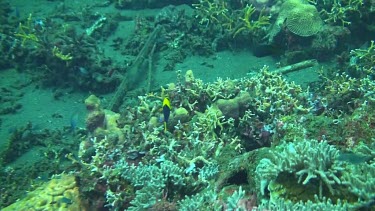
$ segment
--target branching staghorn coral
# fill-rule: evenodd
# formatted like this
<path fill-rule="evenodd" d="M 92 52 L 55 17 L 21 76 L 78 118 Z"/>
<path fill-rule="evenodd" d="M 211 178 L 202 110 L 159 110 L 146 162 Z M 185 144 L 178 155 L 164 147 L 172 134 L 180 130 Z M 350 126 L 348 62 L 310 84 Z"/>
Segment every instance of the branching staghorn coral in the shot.
<path fill-rule="evenodd" d="M 163 189 L 167 191 L 174 192 L 179 188 L 185 186 L 186 181 L 183 170 L 176 164 L 171 161 L 166 160 L 162 161 L 158 164 L 150 165 L 146 165 L 141 163 L 137 166 L 133 165 L 129 165 L 127 161 L 122 159 L 114 164 L 113 171 L 118 172 L 123 179 L 130 182 L 131 185 L 137 189 L 135 198 L 130 202 L 133 206 L 128 209 L 131 210 L 139 210 L 151 208 L 155 204 L 157 200 L 161 198 Z"/>
<path fill-rule="evenodd" d="M 293 82 L 289 82 L 280 75 L 273 73 L 269 71 L 266 65 L 257 76 L 243 83 L 247 84 L 249 91 L 251 96 L 254 96 L 255 104 L 258 112 L 263 112 L 271 115 L 275 118 L 277 118 L 281 115 L 286 115 L 295 113 L 307 113 L 310 109 L 304 104 L 305 98 L 301 87 Z"/>
<path fill-rule="evenodd" d="M 284 200 L 281 198 L 275 200 L 271 202 L 263 202 L 258 208 L 258 210 L 326 210 L 345 211 L 350 210 L 348 204 L 344 203 L 340 200 L 339 200 L 335 203 L 331 202 L 333 201 L 324 197 L 322 198 L 324 199 L 319 199 L 317 195 L 316 197 L 315 195 L 314 202 L 310 200 L 306 202 L 301 201 L 297 203 L 294 203 L 288 200 Z"/>
<path fill-rule="evenodd" d="M 347 171 L 344 172 L 343 176 L 342 183 L 349 187 L 349 191 L 358 196 L 359 198 L 359 204 L 365 204 L 374 200 L 375 196 L 375 145 L 373 144 L 367 145 L 361 142 L 353 150 L 357 155 L 366 156 L 368 157 L 367 162 L 361 162 L 357 164 L 349 164 L 355 159 L 351 159 L 350 161 L 347 166 Z"/>
<path fill-rule="evenodd" d="M 355 67 L 356 70 L 362 72 L 367 75 L 369 74 L 373 74 L 375 71 L 375 46 L 374 41 L 371 41 L 370 45 L 368 48 L 364 49 L 355 49 L 350 51 L 350 57 L 351 55 L 350 61 L 350 65 Z"/>
<path fill-rule="evenodd" d="M 198 116 L 196 124 L 196 129 L 200 130 L 201 134 L 211 133 L 211 137 L 212 138 L 218 137 L 216 135 L 216 130 L 218 130 L 220 134 L 225 124 L 230 123 L 230 121 L 229 120 L 225 120 L 225 118 L 219 109 L 212 106 L 208 106 L 205 112 L 205 113 L 198 115 Z M 210 137 L 206 137 L 206 138 L 210 138 Z"/>
<path fill-rule="evenodd" d="M 19 32 L 15 33 L 15 37 L 21 38 L 22 42 L 21 46 L 24 46 L 27 42 L 31 41 L 30 42 L 34 43 L 34 44 L 39 42 L 39 38 L 38 37 L 35 33 L 33 29 L 32 22 L 32 14 L 30 13 L 25 23 L 26 24 L 19 23 L 18 31 Z"/>
<path fill-rule="evenodd" d="M 351 77 L 345 73 L 341 74 L 337 73 L 334 78 L 329 78 L 325 76 L 325 75 L 321 73 L 320 76 L 324 81 L 326 85 L 326 91 L 329 93 L 337 95 L 344 95 L 349 93 L 350 92 L 355 91 L 359 91 L 360 81 L 356 79 Z"/>
<path fill-rule="evenodd" d="M 325 96 L 324 100 L 328 106 L 329 110 L 329 114 L 334 116 L 338 115 L 344 111 L 348 111 L 353 112 L 353 110 L 369 104 L 375 102 L 375 84 L 372 78 L 371 74 L 367 74 L 364 72 L 358 74 L 359 78 L 349 76 L 347 73 L 337 73 L 332 76 L 328 76 L 324 74 L 320 70 L 320 77 L 322 78 L 324 86 L 323 95 Z"/>
<path fill-rule="evenodd" d="M 367 202 L 372 201 L 375 197 L 375 165 L 374 163 L 370 164 L 364 163 L 363 164 L 357 165 L 350 165 L 349 167 L 349 171 L 345 171 L 343 177 L 343 184 L 348 185 L 350 191 L 356 195 L 360 198 L 360 201 Z"/>
<path fill-rule="evenodd" d="M 219 198 L 218 194 L 214 191 L 210 189 L 202 193 L 197 194 L 186 198 L 180 201 L 179 206 L 179 211 L 206 210 L 223 210 L 221 209 L 229 210 L 244 211 L 248 208 L 240 202 L 245 198 L 245 192 L 240 185 L 238 190 L 234 191 L 232 195 L 228 196 L 225 200 Z"/>
<path fill-rule="evenodd" d="M 352 13 L 358 13 L 361 17 L 362 15 L 360 11 L 364 4 L 363 5 L 363 0 L 334 0 L 331 7 L 329 12 L 325 10 L 322 10 L 322 14 L 323 14 L 328 17 L 324 20 L 327 22 L 335 23 L 337 22 L 341 23 L 342 26 L 349 25 L 351 24 L 349 14 Z M 327 5 L 332 2 L 326 3 Z"/>
<path fill-rule="evenodd" d="M 198 4 L 193 4 L 192 6 L 196 8 L 197 13 L 196 18 L 200 18 L 199 22 L 200 24 L 204 24 L 207 26 L 210 24 L 220 24 L 224 26 L 229 30 L 231 30 L 233 26 L 234 22 L 234 21 L 231 17 L 231 13 L 228 8 L 227 2 L 224 0 L 200 0 Z"/>
<path fill-rule="evenodd" d="M 212 100 L 213 102 L 218 100 L 219 99 L 230 99 L 236 96 L 238 93 L 240 89 L 236 84 L 236 80 L 232 80 L 228 78 L 226 79 L 225 80 L 219 77 L 217 80 L 212 83 L 207 84 L 207 86 L 205 90 L 206 92 Z"/>

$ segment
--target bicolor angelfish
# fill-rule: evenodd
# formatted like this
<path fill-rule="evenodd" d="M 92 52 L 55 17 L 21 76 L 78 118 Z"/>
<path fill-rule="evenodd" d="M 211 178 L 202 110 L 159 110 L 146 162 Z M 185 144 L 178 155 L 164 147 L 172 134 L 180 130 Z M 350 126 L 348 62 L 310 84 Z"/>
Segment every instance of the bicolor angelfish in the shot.
<path fill-rule="evenodd" d="M 166 133 L 167 129 L 167 123 L 169 119 L 171 108 L 170 102 L 168 98 L 166 96 L 163 101 L 162 107 L 163 107 L 164 123 L 164 130 Z"/>

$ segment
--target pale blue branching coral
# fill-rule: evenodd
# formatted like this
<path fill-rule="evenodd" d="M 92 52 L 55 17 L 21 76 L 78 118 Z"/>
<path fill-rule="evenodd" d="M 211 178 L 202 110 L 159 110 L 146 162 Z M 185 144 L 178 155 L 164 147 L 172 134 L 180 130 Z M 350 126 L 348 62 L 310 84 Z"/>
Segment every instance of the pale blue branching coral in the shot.
<path fill-rule="evenodd" d="M 368 146 L 363 143 L 359 143 L 353 151 L 359 155 L 367 156 L 372 159 L 367 162 L 364 162 L 359 164 L 351 165 L 348 164 L 342 178 L 344 184 L 348 186 L 350 192 L 354 194 L 359 197 L 359 201 L 366 203 L 370 201 L 375 199 L 375 159 L 374 161 L 375 153 L 375 145 Z"/>
<path fill-rule="evenodd" d="M 182 211 L 211 210 L 223 210 L 224 206 L 226 211 L 244 211 L 247 209 L 240 203 L 245 197 L 245 192 L 240 185 L 239 190 L 237 190 L 230 196 L 225 199 L 227 200 L 220 201 L 218 196 L 216 192 L 212 190 L 209 190 L 202 192 L 190 197 L 187 197 L 179 202 L 179 210 Z"/>
<path fill-rule="evenodd" d="M 121 178 L 125 179 L 127 181 L 134 187 L 139 190 L 136 191 L 136 197 L 129 203 L 133 206 L 128 209 L 131 210 L 138 210 L 147 209 L 153 206 L 156 202 L 156 201 L 162 197 L 162 190 L 168 187 L 168 185 L 172 185 L 176 189 L 184 186 L 186 182 L 184 175 L 184 170 L 176 164 L 171 161 L 167 160 L 159 163 L 159 165 L 145 165 L 141 163 L 137 166 L 133 165 L 130 165 L 123 159 L 116 163 L 112 169 L 107 169 L 108 171 L 112 171 L 112 175 L 115 173 L 119 174 Z M 112 196 L 112 203 L 116 201 Z M 104 175 L 110 175 L 109 173 Z"/>
<path fill-rule="evenodd" d="M 179 203 L 179 210 L 182 211 L 195 211 L 204 208 L 207 208 L 202 210 L 209 210 L 209 207 L 216 208 L 220 208 L 217 204 L 218 196 L 216 192 L 212 190 L 206 190 L 208 191 L 201 192 L 195 195 L 188 197 L 190 196 L 185 197 L 185 199 L 181 200 Z"/>
<path fill-rule="evenodd" d="M 267 201 L 263 202 L 262 204 L 258 206 L 258 210 L 294 210 L 303 211 L 320 210 L 341 211 L 346 211 L 350 210 L 348 204 L 344 203 L 339 200 L 334 204 L 330 199 L 325 199 L 327 198 L 319 199 L 315 194 L 315 200 L 314 202 L 310 200 L 306 202 L 302 202 L 302 201 L 295 203 L 292 202 L 288 200 L 278 199 L 275 200 L 271 202 Z"/>
<path fill-rule="evenodd" d="M 271 153 L 272 159 L 265 158 L 261 160 L 256 169 L 256 172 L 261 181 L 261 188 L 262 194 L 270 181 L 274 181 L 281 172 L 286 172 L 295 174 L 298 178 L 298 183 L 305 185 L 312 179 L 316 178 L 325 184 L 328 188 L 332 195 L 336 193 L 332 185 L 337 184 L 341 184 L 341 181 L 338 175 L 343 169 L 338 163 L 334 163 L 339 154 L 338 150 L 324 141 L 322 143 L 315 140 L 306 140 L 298 141 L 293 143 L 283 144 L 277 147 L 277 149 Z M 319 190 L 320 197 L 322 197 L 322 185 L 320 185 Z"/>
<path fill-rule="evenodd" d="M 241 210 L 245 211 L 245 208 L 240 206 L 240 200 L 244 198 L 245 196 L 245 191 L 241 189 L 243 188 L 240 185 L 239 190 L 236 190 L 232 195 L 227 198 L 226 206 L 226 210 L 231 211 L 241 211 Z"/>
<path fill-rule="evenodd" d="M 198 176 L 200 180 L 205 181 L 206 181 L 214 177 L 219 173 L 219 165 L 216 163 L 212 163 L 210 164 L 204 165 L 203 167 L 199 169 L 199 173 Z"/>
<path fill-rule="evenodd" d="M 343 183 L 349 186 L 349 191 L 356 195 L 363 201 L 367 202 L 371 200 L 375 199 L 375 164 L 370 165 L 365 163 L 364 164 L 358 165 L 351 165 L 347 168 L 350 170 L 344 172 L 343 179 Z"/>
<path fill-rule="evenodd" d="M 131 165 L 131 166 L 125 161 L 120 162 L 116 164 L 116 168 L 122 169 L 122 173 L 121 176 L 125 179 L 131 182 L 133 186 L 138 187 L 142 187 L 148 184 L 154 184 L 158 188 L 164 188 L 168 181 L 175 185 L 181 185 L 181 186 L 185 184 L 183 175 L 184 175 L 183 170 L 179 166 L 175 164 L 171 161 L 166 160 L 162 162 L 161 161 L 160 166 L 152 165 L 145 165 L 141 163 L 137 166 Z"/>
<path fill-rule="evenodd" d="M 162 196 L 162 190 L 161 190 L 154 184 L 150 184 L 141 189 L 136 191 L 136 196 L 130 203 L 132 206 L 127 209 L 129 211 L 133 211 L 146 210 L 150 208 L 156 203 L 158 198 L 160 199 Z"/>

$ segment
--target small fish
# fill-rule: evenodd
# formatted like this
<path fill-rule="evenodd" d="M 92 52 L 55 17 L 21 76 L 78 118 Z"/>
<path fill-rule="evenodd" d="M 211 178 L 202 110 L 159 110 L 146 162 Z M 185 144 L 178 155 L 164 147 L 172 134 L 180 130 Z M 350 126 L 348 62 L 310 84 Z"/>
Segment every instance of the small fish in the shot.
<path fill-rule="evenodd" d="M 171 108 L 170 102 L 168 98 L 166 96 L 163 101 L 162 107 L 163 107 L 164 123 L 164 130 L 166 133 L 167 129 L 167 123 L 169 119 Z"/>
<path fill-rule="evenodd" d="M 70 130 L 74 133 L 75 133 L 75 129 L 76 130 L 79 118 L 79 114 L 78 112 L 74 112 L 71 117 L 70 120 Z"/>
<path fill-rule="evenodd" d="M 17 18 L 20 18 L 20 12 L 18 8 L 19 7 L 15 7 L 15 11 L 14 9 L 15 13 L 15 17 Z"/>
<path fill-rule="evenodd" d="M 252 50 L 253 51 L 253 55 L 259 58 L 269 56 L 276 56 L 281 55 L 283 51 L 281 47 L 275 45 L 263 44 L 258 44 L 254 46 Z"/>
<path fill-rule="evenodd" d="M 59 203 L 65 203 L 69 205 L 73 203 L 74 202 L 70 199 L 66 197 L 63 197 L 57 201 L 61 202 Z"/>
<path fill-rule="evenodd" d="M 88 75 L 89 73 L 89 72 L 86 68 L 82 67 L 77 67 L 80 74 L 83 75 Z"/>
<path fill-rule="evenodd" d="M 49 180 L 49 176 L 48 173 L 43 173 L 37 177 L 36 180 L 40 181 L 45 182 Z"/>
<path fill-rule="evenodd" d="M 352 164 L 359 164 L 364 163 L 374 158 L 371 156 L 362 155 L 353 153 L 354 152 L 346 152 L 344 153 L 340 153 L 337 159 L 342 162 L 348 162 Z"/>

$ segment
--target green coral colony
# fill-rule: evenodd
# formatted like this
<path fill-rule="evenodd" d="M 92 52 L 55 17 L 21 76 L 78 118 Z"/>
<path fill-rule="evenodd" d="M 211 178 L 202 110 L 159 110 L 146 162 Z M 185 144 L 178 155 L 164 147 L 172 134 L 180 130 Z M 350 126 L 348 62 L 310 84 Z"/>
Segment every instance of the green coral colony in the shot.
<path fill-rule="evenodd" d="M 355 0 L 194 0 L 183 6 L 174 1 L 118 0 L 96 3 L 75 13 L 67 3 L 56 6 L 57 12 L 39 20 L 32 12 L 23 19 L 13 14 L 17 12 L 6 0 L 0 0 L 0 45 L 1 49 L 0 64 L 1 69 L 32 70 L 33 82 L 46 89 L 66 87 L 90 93 L 84 102 L 87 112 L 85 128 L 69 130 L 35 132 L 31 123 L 12 131 L 6 146 L 1 152 L 0 162 L 1 172 L 1 210 L 195 210 L 375 210 L 375 45 L 375 1 Z M 178 63 L 193 55 L 208 57 L 224 50 L 250 50 L 258 57 L 275 56 L 278 63 L 251 70 L 247 75 L 236 78 L 218 78 L 210 82 L 196 77 L 200 66 L 177 70 Z M 108 58 L 98 46 L 98 40 L 105 41 L 119 29 L 124 21 L 132 21 L 134 30 L 126 39 L 117 34 L 110 46 L 122 56 L 121 63 Z M 30 150 L 34 145 L 43 146 L 42 156 L 35 165 L 16 169 L 8 165 Z M 18 113 L 20 96 L 11 96 L 11 87 L 1 89 L 1 115 Z M 127 11 L 157 7 L 158 14 L 150 16 L 130 16 Z M 54 178 L 42 194 L 28 194 L 35 203 L 24 203 L 25 193 L 41 187 L 53 176 Z M 172 77 L 159 83 L 153 69 L 157 64 Z M 63 185 L 55 178 L 68 178 Z M 35 200 L 30 195 L 46 195 Z M 119 12 L 107 13 L 106 7 Z M 106 12 L 94 13 L 96 7 Z M 163 62 L 152 61 L 163 57 Z M 58 195 L 59 200 L 49 199 Z M 60 95 L 56 93 L 54 97 L 58 100 Z"/>

